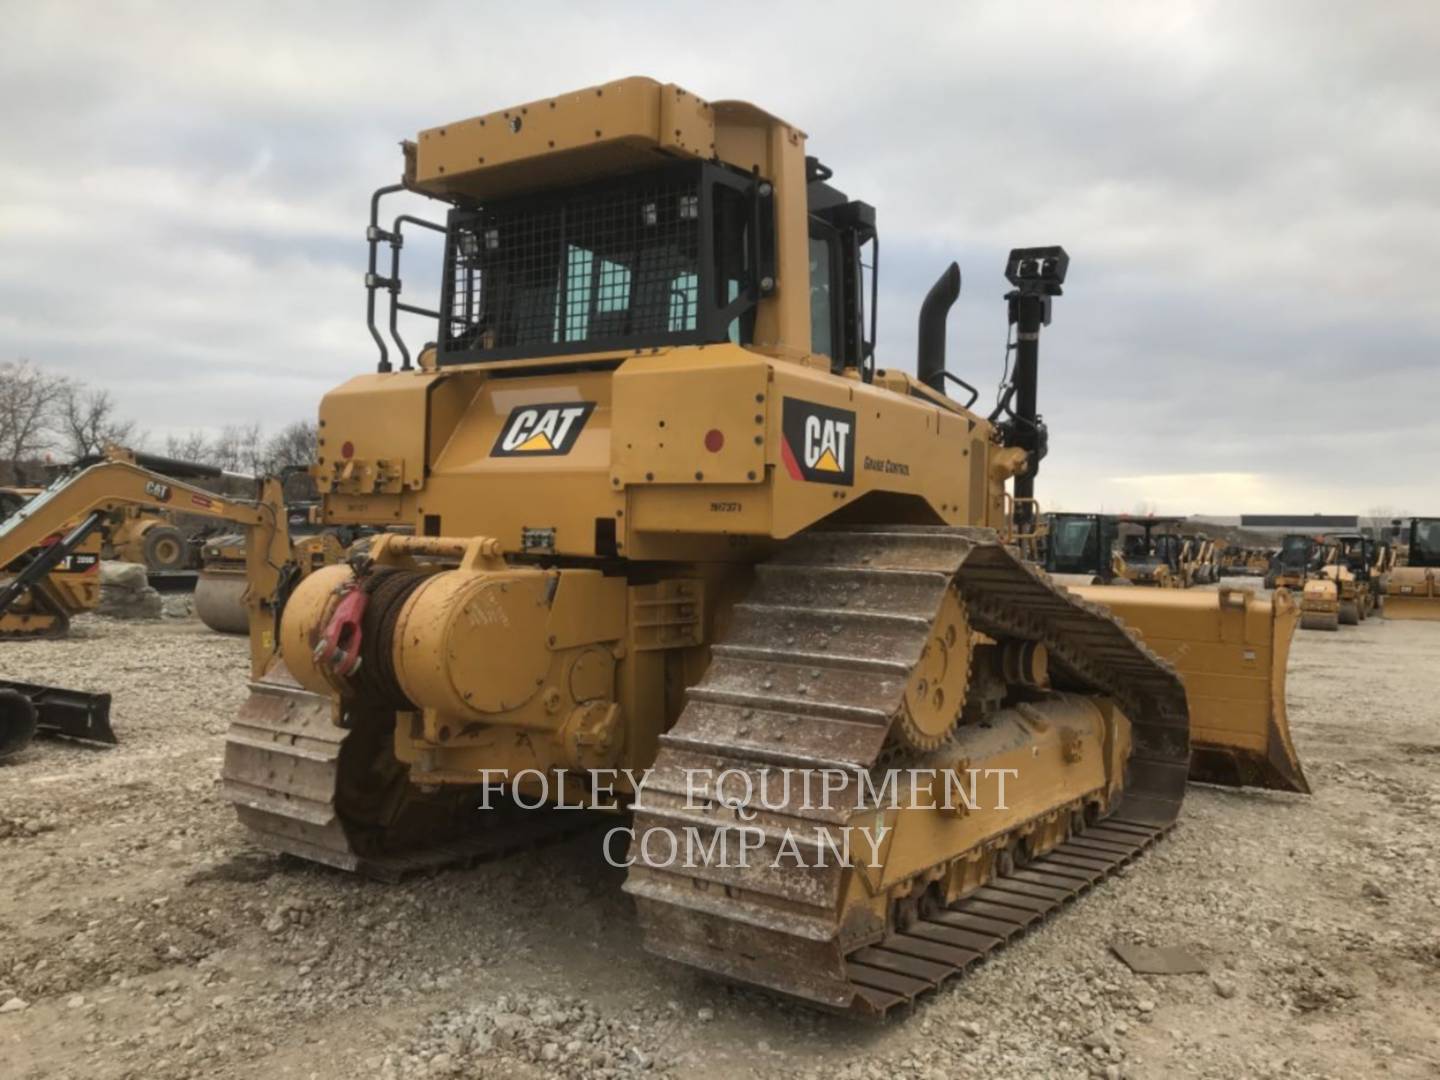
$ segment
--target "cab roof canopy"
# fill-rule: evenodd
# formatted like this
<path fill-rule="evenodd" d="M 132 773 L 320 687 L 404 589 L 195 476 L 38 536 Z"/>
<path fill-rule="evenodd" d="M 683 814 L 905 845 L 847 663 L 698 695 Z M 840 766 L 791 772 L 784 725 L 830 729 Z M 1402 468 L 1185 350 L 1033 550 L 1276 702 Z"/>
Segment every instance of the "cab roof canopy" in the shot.
<path fill-rule="evenodd" d="M 481 200 L 575 184 L 686 159 L 716 161 L 774 180 L 784 149 L 804 148 L 804 133 L 748 103 L 734 101 L 706 102 L 681 87 L 645 77 L 626 78 L 420 131 L 417 143 L 405 143 L 407 185 L 443 199 L 458 196 Z"/>

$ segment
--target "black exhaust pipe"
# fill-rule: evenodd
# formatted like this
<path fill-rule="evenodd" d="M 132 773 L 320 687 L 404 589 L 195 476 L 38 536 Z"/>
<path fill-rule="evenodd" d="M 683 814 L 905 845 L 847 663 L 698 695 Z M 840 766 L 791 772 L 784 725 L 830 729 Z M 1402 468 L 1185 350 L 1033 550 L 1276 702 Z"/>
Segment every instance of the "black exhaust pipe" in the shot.
<path fill-rule="evenodd" d="M 961 272 L 957 263 L 952 262 L 930 289 L 920 308 L 918 327 L 917 374 L 919 381 L 930 388 L 943 393 L 946 367 L 946 322 L 949 311 L 961 293 Z"/>

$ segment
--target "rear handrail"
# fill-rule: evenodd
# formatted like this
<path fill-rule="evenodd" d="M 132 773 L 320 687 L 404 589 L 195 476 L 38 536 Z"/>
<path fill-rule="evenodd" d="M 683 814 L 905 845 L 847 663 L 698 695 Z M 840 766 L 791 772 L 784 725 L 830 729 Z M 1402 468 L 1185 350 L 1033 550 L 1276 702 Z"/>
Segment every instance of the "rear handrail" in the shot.
<path fill-rule="evenodd" d="M 400 273 L 401 251 L 404 245 L 403 224 L 408 223 L 443 234 L 447 233 L 445 226 L 408 214 L 400 214 L 394 219 L 391 230 L 382 229 L 379 222 L 380 201 L 389 195 L 413 189 L 402 183 L 380 187 L 371 195 L 370 220 L 366 232 L 368 251 L 367 271 L 364 278 L 367 292 L 367 327 L 380 352 L 377 372 L 388 373 L 394 369 L 389 357 L 388 345 L 376 321 L 376 292 L 383 289 L 389 293 L 388 331 L 401 357 L 401 371 L 410 371 L 415 365 L 399 331 L 398 316 L 401 311 L 440 320 L 439 312 L 404 303 L 399 300 L 403 285 Z M 379 273 L 379 245 L 387 242 L 391 250 L 390 270 L 388 276 Z"/>

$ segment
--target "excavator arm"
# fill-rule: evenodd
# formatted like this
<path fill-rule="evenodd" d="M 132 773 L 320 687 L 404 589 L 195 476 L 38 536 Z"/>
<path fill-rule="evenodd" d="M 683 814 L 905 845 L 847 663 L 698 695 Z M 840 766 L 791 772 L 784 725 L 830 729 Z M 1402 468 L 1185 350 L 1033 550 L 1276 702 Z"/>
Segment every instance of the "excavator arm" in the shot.
<path fill-rule="evenodd" d="M 221 475 L 217 471 L 111 448 L 102 458 L 65 474 L 0 524 L 0 572 L 37 547 L 41 552 L 0 587 L 0 615 L 28 587 L 88 536 L 110 513 L 130 505 L 160 506 L 169 510 L 232 523 L 247 532 L 247 597 L 252 629 L 252 667 L 258 675 L 274 646 L 272 598 L 291 552 L 281 483 L 275 478 L 264 478 L 256 501 L 231 499 L 200 488 L 169 472 L 189 470 L 191 475 Z"/>
<path fill-rule="evenodd" d="M 90 522 L 87 533 L 109 513 L 130 505 L 159 505 L 170 510 L 232 522 L 246 528 L 268 524 L 270 511 L 261 504 L 228 499 L 166 475 L 146 469 L 132 460 L 117 456 L 76 471 L 58 480 L 0 524 L 0 567 L 8 566 L 17 558 L 59 532 Z"/>

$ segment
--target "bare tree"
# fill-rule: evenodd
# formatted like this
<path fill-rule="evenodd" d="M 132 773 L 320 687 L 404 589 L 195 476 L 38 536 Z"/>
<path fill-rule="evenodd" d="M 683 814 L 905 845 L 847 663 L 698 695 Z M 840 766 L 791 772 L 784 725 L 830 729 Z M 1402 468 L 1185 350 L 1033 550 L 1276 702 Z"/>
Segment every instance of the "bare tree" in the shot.
<path fill-rule="evenodd" d="M 297 466 L 307 466 L 313 463 L 316 457 L 318 432 L 316 424 L 312 421 L 301 420 L 292 423 L 270 438 L 265 447 L 266 471 L 277 472 L 286 467 Z"/>
<path fill-rule="evenodd" d="M 63 449 L 72 457 L 77 458 L 100 453 L 109 444 L 130 445 L 135 441 L 136 425 L 133 420 L 121 420 L 116 415 L 116 403 L 107 390 L 84 390 L 70 382 L 59 396 L 57 407 L 57 421 Z"/>
<path fill-rule="evenodd" d="M 44 372 L 26 359 L 0 364 L 0 468 L 12 474 L 19 463 L 37 457 L 53 447 L 53 421 L 56 408 L 69 385 L 65 377 Z"/>
<path fill-rule="evenodd" d="M 255 423 L 247 425 L 226 425 L 210 447 L 209 462 L 229 472 L 257 475 L 266 471 L 260 424 Z"/>
<path fill-rule="evenodd" d="M 211 450 L 205 433 L 198 431 L 192 431 L 182 435 L 170 434 L 165 437 L 166 456 L 176 460 L 206 464 L 211 464 Z"/>

